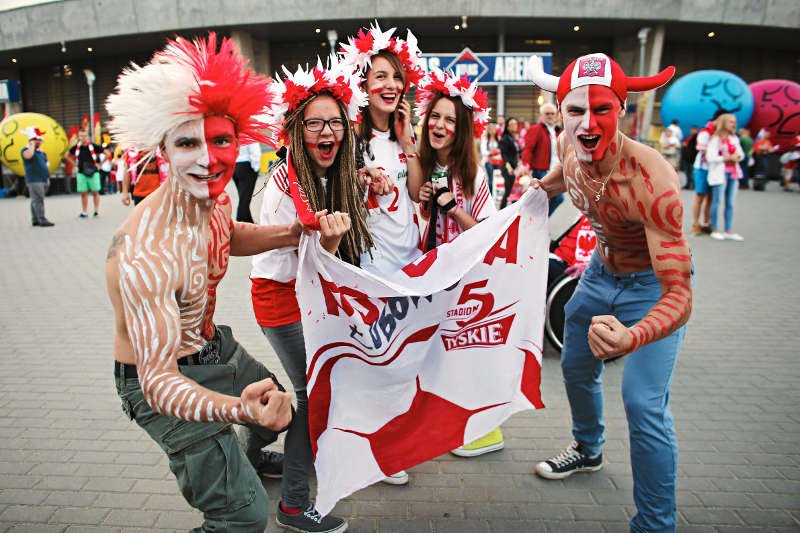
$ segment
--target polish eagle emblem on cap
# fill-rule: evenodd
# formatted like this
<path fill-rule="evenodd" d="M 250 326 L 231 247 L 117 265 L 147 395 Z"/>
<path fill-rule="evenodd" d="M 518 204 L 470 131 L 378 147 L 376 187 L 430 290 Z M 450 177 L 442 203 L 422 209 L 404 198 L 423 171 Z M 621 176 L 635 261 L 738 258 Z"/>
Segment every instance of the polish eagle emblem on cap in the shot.
<path fill-rule="evenodd" d="M 602 58 L 590 57 L 583 60 L 580 65 L 580 75 L 589 77 L 604 76 L 604 71 L 605 63 Z"/>

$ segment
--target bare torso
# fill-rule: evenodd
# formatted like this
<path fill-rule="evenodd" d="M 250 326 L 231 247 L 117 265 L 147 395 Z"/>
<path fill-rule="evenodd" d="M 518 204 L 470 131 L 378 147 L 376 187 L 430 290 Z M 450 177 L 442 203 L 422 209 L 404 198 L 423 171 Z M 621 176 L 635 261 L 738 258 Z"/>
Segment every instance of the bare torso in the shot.
<path fill-rule="evenodd" d="M 116 360 L 128 364 L 136 364 L 132 341 L 128 334 L 120 290 L 126 290 L 131 297 L 140 291 L 149 291 L 153 284 L 166 284 L 173 288 L 180 325 L 177 358 L 198 352 L 214 334 L 213 314 L 215 309 L 217 284 L 225 275 L 229 261 L 231 233 L 231 200 L 225 193 L 219 197 L 210 211 L 206 213 L 188 206 L 173 206 L 168 194 L 169 188 L 162 187 L 144 200 L 133 214 L 117 231 L 108 254 L 106 270 L 110 296 L 115 313 L 115 328 L 114 355 Z M 125 273 L 133 269 L 141 269 L 143 276 L 130 276 Z M 145 315 L 150 312 L 144 307 L 131 308 L 135 313 Z M 129 298 L 130 302 L 139 300 L 145 306 L 146 299 Z M 203 220 L 201 224 L 190 222 L 199 219 Z"/>
<path fill-rule="evenodd" d="M 565 142 L 560 142 L 565 188 L 573 203 L 590 221 L 597 235 L 597 250 L 604 263 L 610 270 L 621 273 L 641 271 L 653 267 L 653 262 L 645 228 L 645 224 L 655 224 L 669 235 L 681 239 L 682 206 L 674 173 L 663 168 L 666 163 L 656 151 L 627 139 L 623 140 L 621 155 L 615 140 L 608 149 L 616 162 L 606 183 L 607 173 L 602 173 L 595 163 L 587 170 L 579 165 L 574 149 Z"/>
<path fill-rule="evenodd" d="M 609 146 L 605 160 L 580 166 L 574 149 L 563 137 L 558 138 L 562 165 L 545 178 L 555 192 L 565 189 L 573 203 L 590 221 L 597 235 L 597 252 L 608 270 L 622 274 L 636 272 L 652 268 L 661 285 L 661 297 L 645 316 L 625 334 L 615 317 L 611 323 L 613 331 L 623 331 L 607 355 L 623 354 L 665 337 L 687 322 L 691 311 L 691 257 L 688 245 L 682 234 L 683 209 L 678 179 L 674 170 L 655 150 L 619 135 Z"/>

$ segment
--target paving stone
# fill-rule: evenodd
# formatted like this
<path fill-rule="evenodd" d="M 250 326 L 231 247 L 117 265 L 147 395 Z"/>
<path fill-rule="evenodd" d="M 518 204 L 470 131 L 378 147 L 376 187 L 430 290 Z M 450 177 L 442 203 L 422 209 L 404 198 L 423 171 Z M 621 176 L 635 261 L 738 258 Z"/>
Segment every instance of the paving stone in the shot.
<path fill-rule="evenodd" d="M 681 513 L 686 519 L 689 524 L 704 525 L 741 525 L 741 521 L 733 511 L 721 509 L 695 508 L 686 507 L 681 509 Z"/>
<path fill-rule="evenodd" d="M 35 505 L 12 505 L 7 507 L 0 515 L 0 521 L 13 522 L 33 523 L 42 522 L 48 522 L 49 518 L 53 515 L 57 508 L 53 506 Z"/>
<path fill-rule="evenodd" d="M 86 491 L 52 491 L 46 498 L 43 503 L 47 505 L 55 505 L 61 507 L 88 507 L 98 498 L 99 494 Z"/>
<path fill-rule="evenodd" d="M 750 496 L 761 508 L 769 509 L 800 510 L 800 498 L 795 494 L 791 495 L 781 494 L 754 494 Z"/>
<path fill-rule="evenodd" d="M 109 526 L 125 526 L 130 524 L 134 524 L 147 527 L 155 524 L 157 517 L 156 513 L 145 511 L 126 509 L 114 509 L 106 517 L 103 524 Z"/>
<path fill-rule="evenodd" d="M 98 509 L 60 508 L 55 512 L 51 518 L 51 522 L 56 522 L 70 524 L 76 524 L 97 525 L 102 523 L 104 518 L 108 515 L 109 509 Z"/>
<path fill-rule="evenodd" d="M 121 529 L 117 527 L 105 526 L 70 526 L 64 530 L 64 533 L 116 533 Z"/>
<path fill-rule="evenodd" d="M 154 526 L 158 528 L 181 530 L 189 530 L 200 525 L 203 521 L 202 514 L 196 512 L 164 512 L 160 513 Z"/>
<path fill-rule="evenodd" d="M 800 524 L 788 513 L 784 511 L 773 511 L 754 509 L 741 509 L 736 512 L 744 523 L 753 526 L 795 526 L 800 527 Z"/>
<path fill-rule="evenodd" d="M 144 502 L 148 499 L 148 495 L 137 493 L 126 494 L 110 493 L 101 494 L 94 502 L 93 507 L 105 507 L 117 509 L 142 509 Z M 128 524 L 119 524 L 124 525 Z"/>
<path fill-rule="evenodd" d="M 489 533 L 489 524 L 484 520 L 433 520 L 433 526 L 437 533 Z"/>
<path fill-rule="evenodd" d="M 47 491 L 28 489 L 4 489 L 0 491 L 0 503 L 10 504 L 31 505 L 37 505 L 43 502 L 48 495 Z"/>
<path fill-rule="evenodd" d="M 431 526 L 431 521 L 426 519 L 401 520 L 391 519 L 382 519 L 380 522 L 380 533 L 405 533 L 409 532 L 422 533 L 428 533 L 432 531 Z"/>
<path fill-rule="evenodd" d="M 60 524 L 22 524 L 20 525 L 15 525 L 6 530 L 10 533 L 63 533 L 68 526 Z"/>
<path fill-rule="evenodd" d="M 694 494 L 706 507 L 715 507 L 740 509 L 755 508 L 756 506 L 755 502 L 750 498 L 748 494 L 731 492 L 720 493 L 718 492 L 709 492 L 695 491 Z"/>

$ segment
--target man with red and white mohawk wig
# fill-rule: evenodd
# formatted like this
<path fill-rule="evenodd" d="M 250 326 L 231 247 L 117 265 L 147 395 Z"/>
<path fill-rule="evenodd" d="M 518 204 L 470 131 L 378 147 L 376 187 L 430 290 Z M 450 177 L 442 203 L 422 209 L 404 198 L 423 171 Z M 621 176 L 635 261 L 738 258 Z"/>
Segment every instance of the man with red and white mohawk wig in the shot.
<path fill-rule="evenodd" d="M 692 298 L 692 262 L 689 248 L 682 232 L 683 211 L 678 178 L 673 168 L 656 151 L 625 136 L 618 128 L 628 92 L 653 90 L 667 83 L 676 70 L 671 66 L 653 77 L 627 77 L 620 66 L 604 53 L 593 53 L 576 58 L 558 78 L 544 73 L 539 58 L 531 58 L 532 78 L 541 88 L 556 93 L 566 133 L 558 138 L 559 165 L 532 186 L 543 188 L 551 196 L 566 191 L 575 206 L 589 219 L 597 235 L 597 247 L 566 309 L 562 370 L 572 414 L 574 442 L 558 455 L 535 466 L 536 474 L 549 479 L 562 479 L 574 473 L 601 470 L 604 426 L 601 376 L 605 359 L 625 356 L 622 395 L 629 426 L 634 499 L 638 511 L 629 524 L 632 532 L 674 532 L 676 511 L 675 490 L 678 457 L 673 420 L 668 404 L 670 383 L 691 310 Z"/>
<path fill-rule="evenodd" d="M 188 503 L 204 513 L 203 531 L 263 531 L 267 522 L 267 498 L 259 475 L 281 475 L 282 456 L 262 451 L 292 420 L 291 399 L 271 373 L 236 342 L 229 327 L 213 324 L 217 285 L 226 272 L 230 255 L 250 255 L 278 247 L 296 245 L 303 226 L 298 222 L 281 226 L 259 226 L 233 221 L 225 187 L 231 179 L 240 142 L 266 142 L 256 115 L 271 102 L 266 88 L 270 80 L 253 72 L 228 38 L 219 43 L 214 33 L 191 42 L 177 37 L 144 66 L 132 64 L 120 75 L 116 91 L 107 99 L 111 132 L 116 142 L 152 154 L 157 147 L 170 166 L 170 178 L 138 205 L 115 233 L 106 258 L 107 289 L 115 314 L 115 381 L 124 412 L 150 435 L 168 455 L 170 466 Z M 243 424 L 244 454 L 230 425 Z"/>

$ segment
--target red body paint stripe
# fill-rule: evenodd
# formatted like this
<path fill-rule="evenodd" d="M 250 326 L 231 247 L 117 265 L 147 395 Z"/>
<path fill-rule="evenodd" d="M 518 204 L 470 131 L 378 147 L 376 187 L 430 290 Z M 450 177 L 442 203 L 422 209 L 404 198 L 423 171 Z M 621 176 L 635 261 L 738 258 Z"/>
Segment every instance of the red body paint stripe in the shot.
<path fill-rule="evenodd" d="M 691 273 L 676 269 L 666 269 L 664 270 L 659 270 L 658 273 L 665 276 L 678 276 L 683 278 L 687 278 L 687 279 L 691 277 Z"/>
<path fill-rule="evenodd" d="M 656 258 L 659 261 L 673 260 L 682 261 L 691 261 L 691 255 L 681 254 L 675 254 L 669 253 L 671 254 L 667 254 L 657 255 Z"/>

